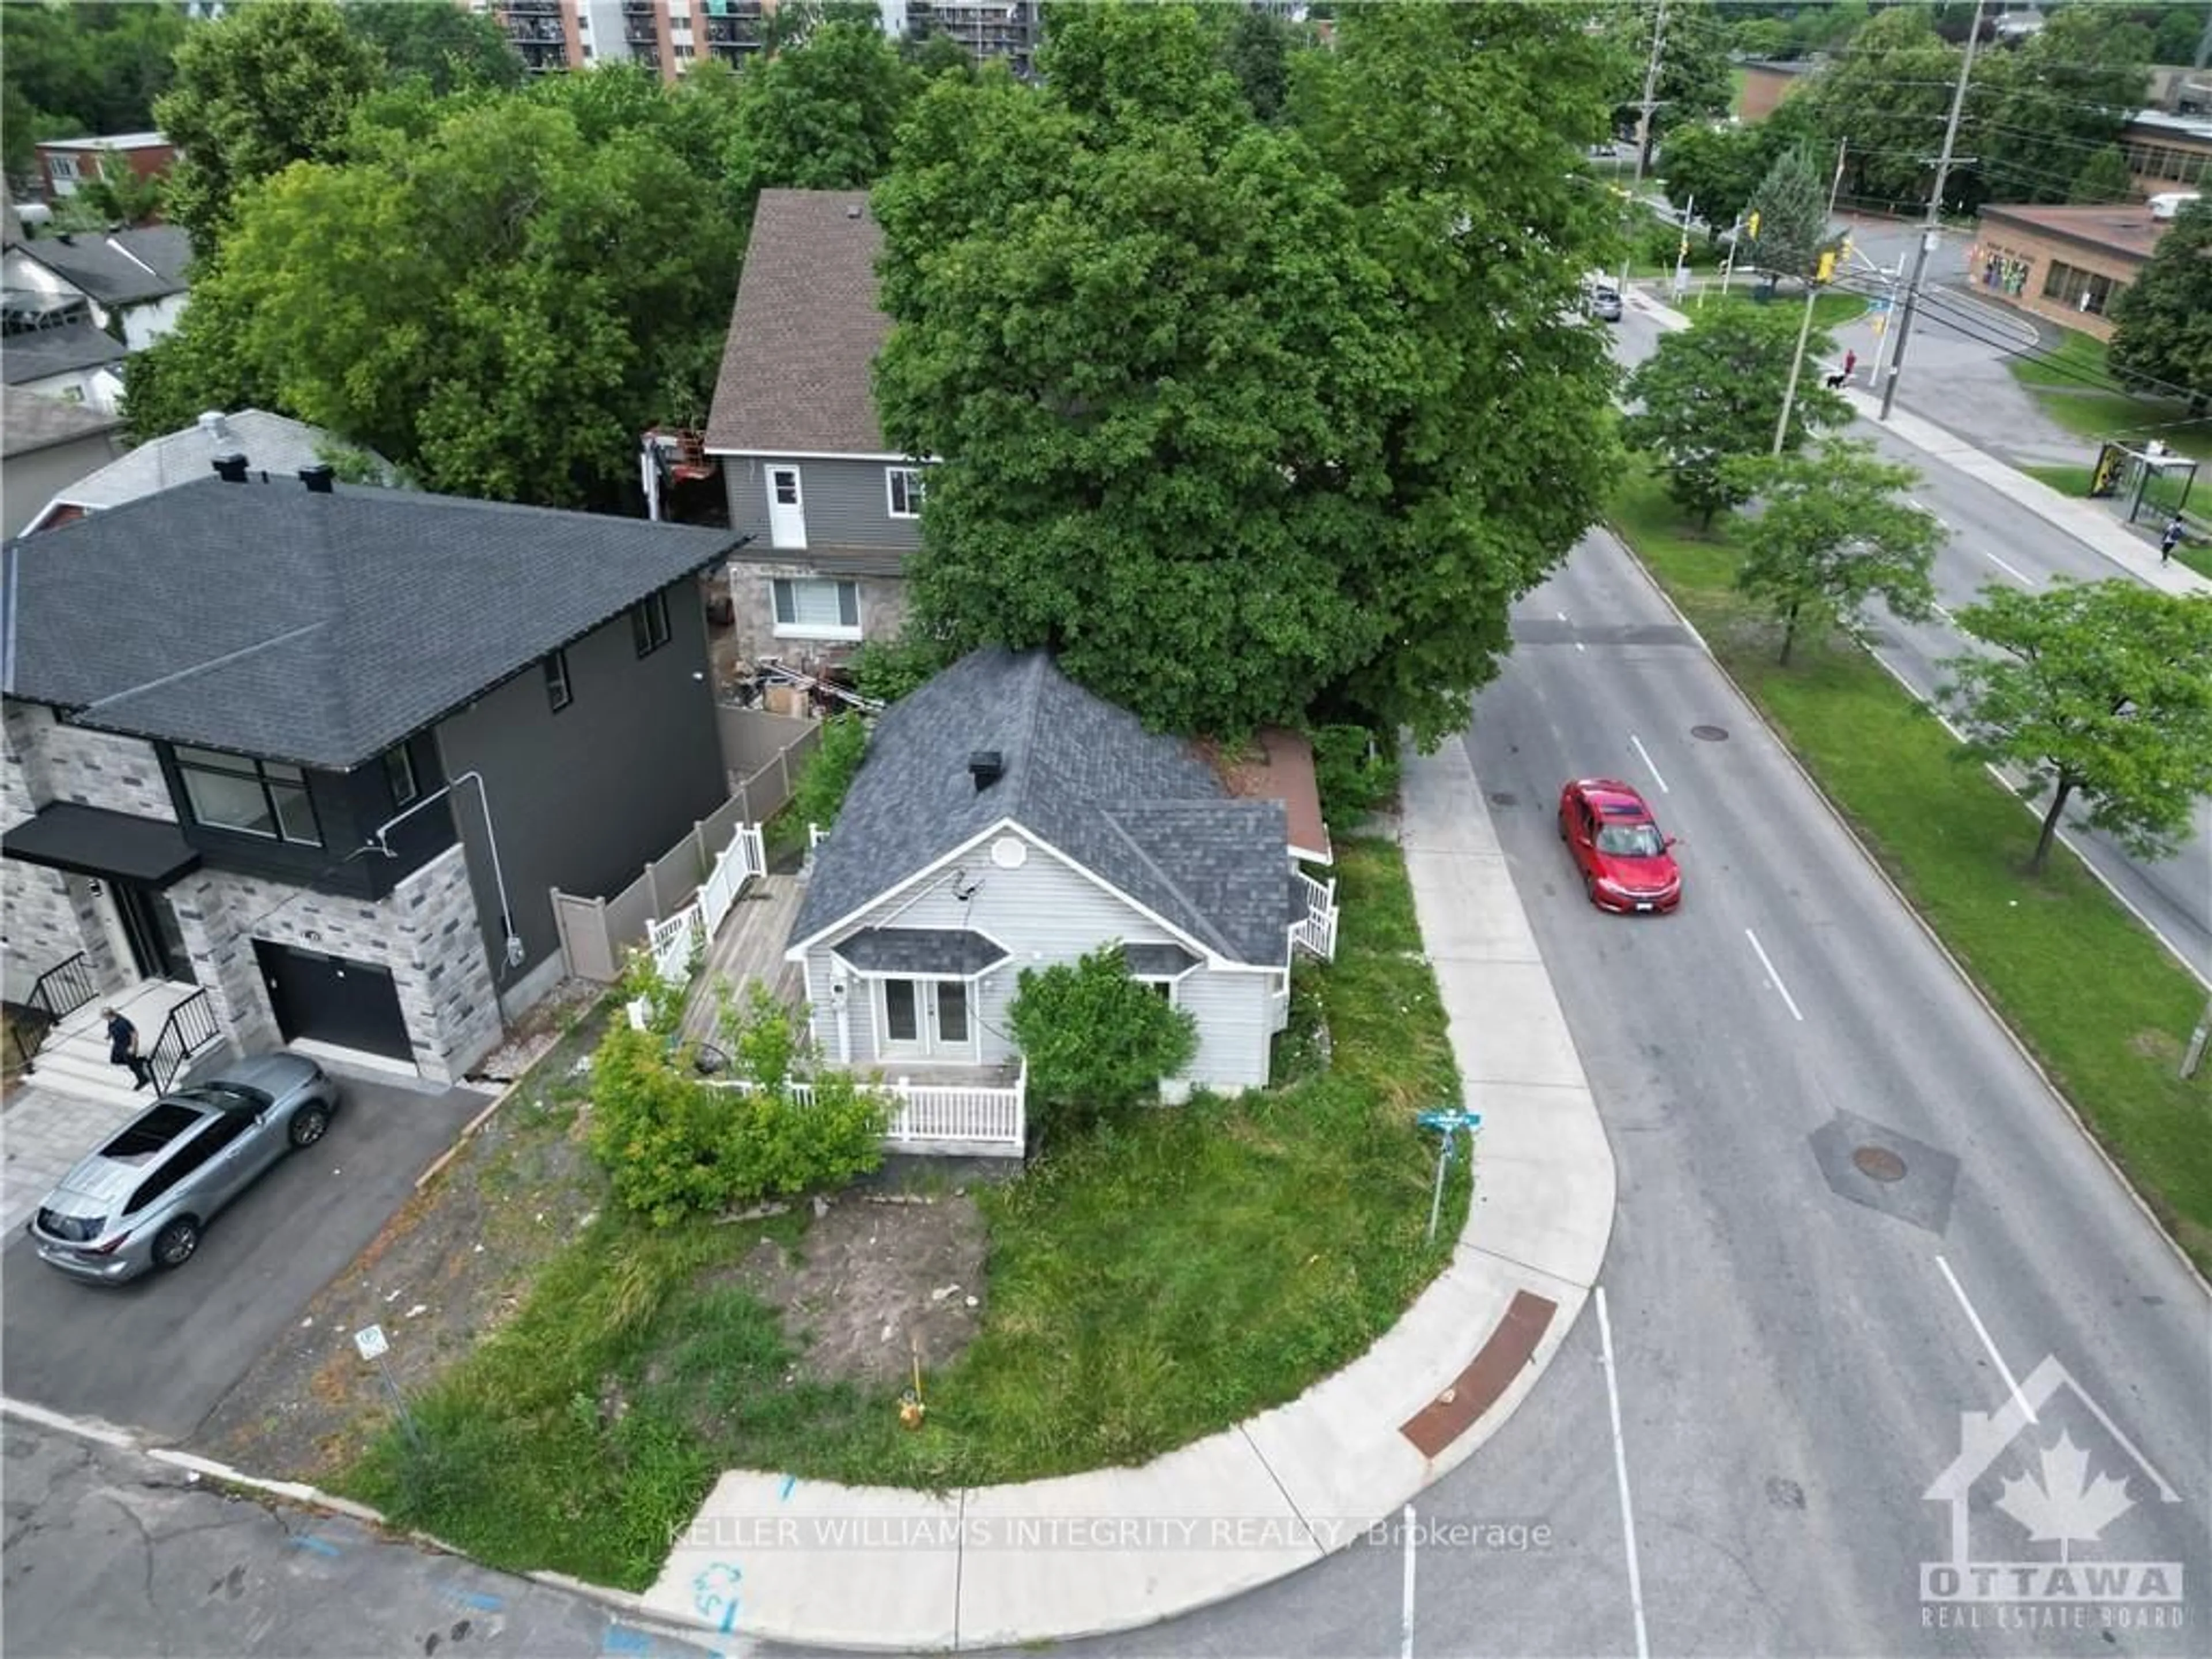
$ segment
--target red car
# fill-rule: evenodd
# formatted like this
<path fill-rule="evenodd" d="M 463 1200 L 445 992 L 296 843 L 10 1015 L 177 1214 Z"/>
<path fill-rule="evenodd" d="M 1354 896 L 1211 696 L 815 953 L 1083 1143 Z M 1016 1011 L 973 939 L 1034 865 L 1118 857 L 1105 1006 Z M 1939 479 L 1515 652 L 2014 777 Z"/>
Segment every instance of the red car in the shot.
<path fill-rule="evenodd" d="M 1662 835 L 1646 803 L 1632 786 L 1612 779 L 1579 779 L 1565 784 L 1559 799 L 1559 831 L 1580 869 L 1590 901 L 1601 909 L 1621 913 L 1669 912 L 1681 902 L 1681 874 L 1671 851 L 1675 839 Z"/>

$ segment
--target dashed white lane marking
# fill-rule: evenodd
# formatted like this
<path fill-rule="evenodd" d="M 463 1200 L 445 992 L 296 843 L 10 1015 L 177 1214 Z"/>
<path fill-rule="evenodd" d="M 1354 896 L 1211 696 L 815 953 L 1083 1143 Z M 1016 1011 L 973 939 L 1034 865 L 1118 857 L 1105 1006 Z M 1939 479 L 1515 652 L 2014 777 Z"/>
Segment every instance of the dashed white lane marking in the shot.
<path fill-rule="evenodd" d="M 1405 1533 L 1401 1627 L 1401 1659 L 1413 1659 L 1414 1624 L 1417 1532 L 1413 1506 L 1409 1503 L 1404 1505 L 1402 1517 Z"/>
<path fill-rule="evenodd" d="M 1967 1317 L 1972 1328 L 2027 1422 L 2033 1425 L 2038 1421 L 2033 1406 L 2027 1399 L 1956 1276 L 1942 1255 L 1937 1255 L 1936 1261 Z"/>
<path fill-rule="evenodd" d="M 1566 612 L 1562 611 L 1556 613 L 1558 619 L 1565 625 L 1572 626 Z M 1581 641 L 1577 639 L 1574 642 L 1575 647 L 1578 653 L 1586 653 L 1586 645 Z"/>
<path fill-rule="evenodd" d="M 1982 555 L 1996 566 L 2024 586 L 2033 586 L 2033 580 L 1999 556 L 1984 549 L 1981 549 Z"/>
<path fill-rule="evenodd" d="M 1602 1356 L 1608 1391 L 1608 1403 L 1638 1659 L 1650 1659 L 1630 1486 L 1626 1459 L 1616 1367 L 1605 1289 L 1601 1285 L 1595 1289 Z"/>
<path fill-rule="evenodd" d="M 1662 793 L 1671 793 L 1670 789 L 1638 737 L 1633 733 L 1630 733 L 1630 741 L 1645 766 L 1649 769 Z"/>
<path fill-rule="evenodd" d="M 1804 1018 L 1802 1012 L 1752 929 L 1747 927 L 1744 931 L 1766 975 L 1795 1018 L 1802 1023 Z"/>

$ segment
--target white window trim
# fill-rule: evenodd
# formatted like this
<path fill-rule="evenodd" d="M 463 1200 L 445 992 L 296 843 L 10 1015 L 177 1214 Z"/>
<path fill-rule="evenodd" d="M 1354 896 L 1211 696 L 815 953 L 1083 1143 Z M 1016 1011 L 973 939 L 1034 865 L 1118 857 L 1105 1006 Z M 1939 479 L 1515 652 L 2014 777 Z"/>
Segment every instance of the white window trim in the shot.
<path fill-rule="evenodd" d="M 896 520 L 916 521 L 922 514 L 919 509 L 901 511 L 896 505 L 896 479 L 902 474 L 914 481 L 908 490 L 909 501 L 918 496 L 926 506 L 927 487 L 924 468 L 917 465 L 886 467 L 884 473 L 888 517 Z"/>
<path fill-rule="evenodd" d="M 781 621 L 776 611 L 775 586 L 778 581 L 799 582 L 824 582 L 853 588 L 855 619 L 860 619 L 859 581 L 852 578 L 821 575 L 769 578 L 769 609 L 774 638 L 787 639 L 856 641 L 864 638 L 861 620 L 848 627 L 842 623 L 817 625 L 797 622 L 787 623 Z"/>

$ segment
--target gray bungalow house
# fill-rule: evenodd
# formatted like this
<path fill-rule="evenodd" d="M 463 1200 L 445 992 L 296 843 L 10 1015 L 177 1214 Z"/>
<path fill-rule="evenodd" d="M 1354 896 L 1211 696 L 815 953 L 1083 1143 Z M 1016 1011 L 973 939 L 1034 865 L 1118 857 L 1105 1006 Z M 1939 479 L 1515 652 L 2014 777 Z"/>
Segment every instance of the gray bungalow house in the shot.
<path fill-rule="evenodd" d="M 446 1083 L 462 1077 L 499 1042 L 503 1024 L 556 983 L 563 969 L 550 891 L 618 887 L 726 797 L 696 575 L 728 556 L 731 532 L 335 483 L 327 466 L 273 478 L 229 456 L 204 477 L 9 542 L 4 550 L 4 762 L 0 769 L 9 996 L 74 1029 L 107 1000 L 125 1006 L 161 1067 L 216 1041 L 337 1049 Z"/>
<path fill-rule="evenodd" d="M 1019 1062 L 1007 1022 L 1022 969 L 1073 961 L 1108 941 L 1120 941 L 1130 973 L 1195 1017 L 1200 1044 L 1193 1063 L 1165 1091 L 1175 1098 L 1198 1086 L 1230 1092 L 1268 1083 L 1273 1036 L 1286 1024 L 1293 944 L 1325 954 L 1334 945 L 1334 892 L 1297 870 L 1291 824 L 1297 812 L 1280 799 L 1239 799 L 1187 743 L 1146 732 L 1135 717 L 1074 685 L 1043 651 L 973 653 L 884 712 L 834 827 L 820 845 L 786 956 L 803 968 L 814 1036 L 826 1060 L 924 1083 L 1005 1081 Z"/>
<path fill-rule="evenodd" d="M 872 365 L 891 326 L 878 305 L 876 266 L 882 235 L 868 210 L 866 192 L 769 189 L 760 192 L 703 445 L 721 463 L 732 528 L 756 538 L 731 567 L 731 588 L 738 648 L 747 658 L 781 657 L 797 665 L 836 660 L 861 640 L 895 637 L 905 616 L 904 556 L 918 548 L 926 474 L 918 461 L 888 450 L 872 399 Z"/>

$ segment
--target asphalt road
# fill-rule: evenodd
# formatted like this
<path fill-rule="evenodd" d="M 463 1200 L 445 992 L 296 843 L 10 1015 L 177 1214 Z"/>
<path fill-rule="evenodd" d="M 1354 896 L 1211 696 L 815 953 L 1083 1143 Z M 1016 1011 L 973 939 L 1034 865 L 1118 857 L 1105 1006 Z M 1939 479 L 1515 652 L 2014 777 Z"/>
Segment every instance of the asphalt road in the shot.
<path fill-rule="evenodd" d="M 201 1247 L 185 1267 L 110 1288 L 79 1282 L 39 1261 L 28 1239 L 19 1233 L 0 1254 L 0 1295 L 5 1295 L 0 1372 L 7 1395 L 70 1414 L 141 1429 L 160 1441 L 186 1439 L 279 1334 L 298 1322 L 302 1306 L 369 1243 L 413 1190 L 413 1182 L 487 1102 L 471 1090 L 433 1091 L 348 1077 L 341 1109 L 322 1141 L 282 1161 L 206 1228 Z"/>
<path fill-rule="evenodd" d="M 119 1656 L 230 1656 L 234 1659 L 306 1659 L 306 1656 L 413 1656 L 490 1659 L 695 1659 L 708 1650 L 614 1617 L 595 1601 L 380 1538 L 350 1522 L 219 1492 L 167 1466 L 12 1419 L 0 1426 L 0 1474 L 4 1474 L 6 1540 L 0 1608 L 0 1648 L 23 1659 L 116 1659 Z"/>
<path fill-rule="evenodd" d="M 2094 550 L 1986 484 L 1931 458 L 1875 423 L 1860 420 L 1847 435 L 1875 441 L 1885 457 L 1914 466 L 1923 480 L 1914 498 L 1937 515 L 1949 532 L 1932 572 L 1944 614 L 1917 626 L 1884 619 L 1880 657 L 1923 698 L 1947 678 L 1940 663 L 1978 647 L 1951 625 L 1948 614 L 1972 601 L 1985 586 L 2005 585 L 2039 592 L 2057 577 L 2085 581 L 2112 579 L 2124 574 Z M 2212 802 L 2198 801 L 2194 831 L 2168 858 L 2141 860 L 2087 825 L 2081 811 L 2069 810 L 2067 830 L 2078 853 L 2212 985 Z M 1632 309 L 1620 327 L 1617 354 L 1625 363 L 1639 362 L 1655 349 L 1660 329 L 1648 316 Z M 2023 807 L 2022 854 L 2033 842 Z M 1947 419 L 1939 404 L 1924 413 L 1941 422 Z M 1917 351 L 1908 347 L 1908 374 Z"/>

